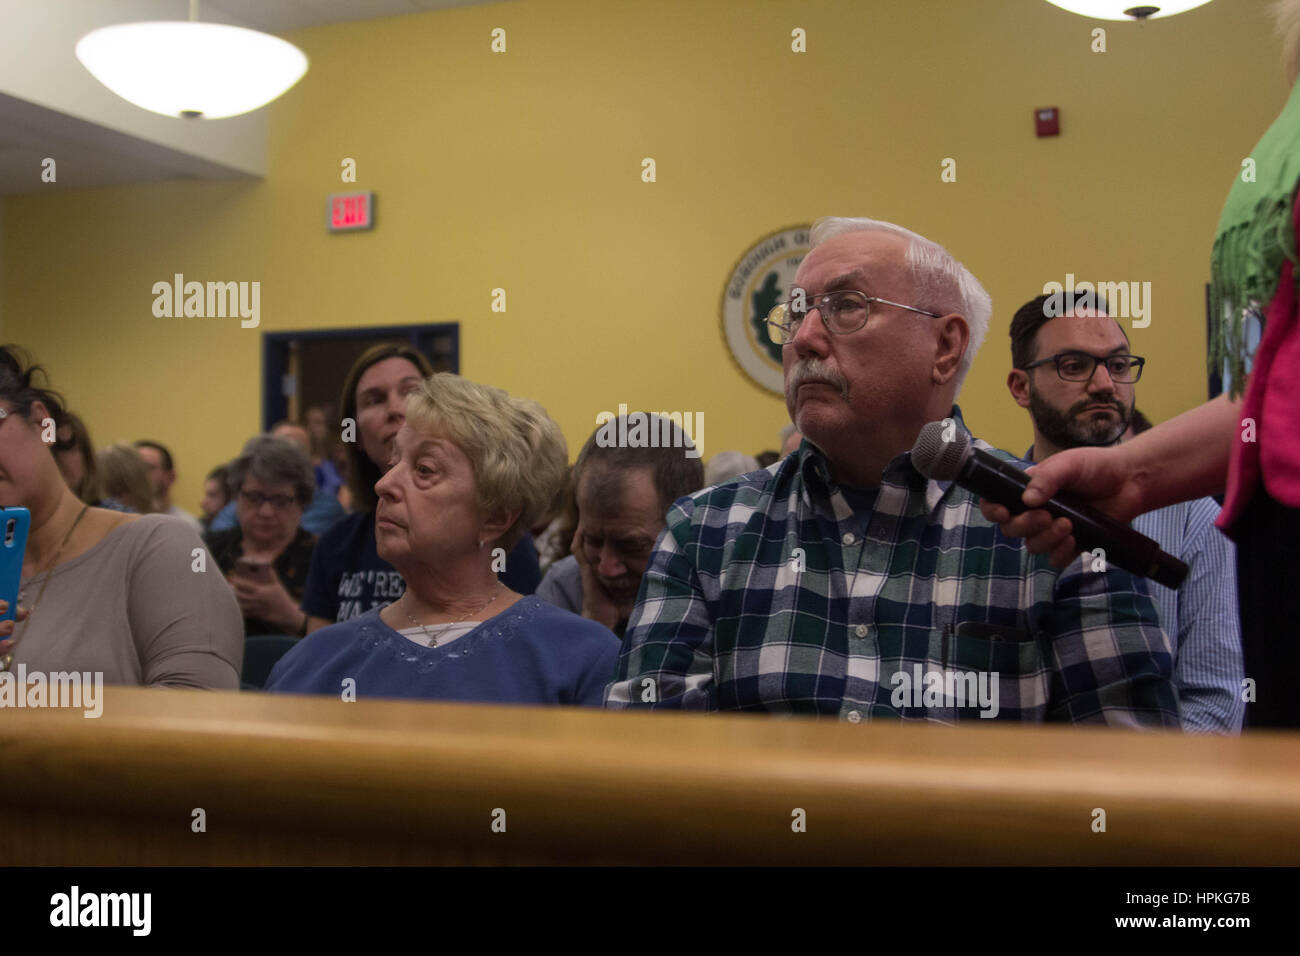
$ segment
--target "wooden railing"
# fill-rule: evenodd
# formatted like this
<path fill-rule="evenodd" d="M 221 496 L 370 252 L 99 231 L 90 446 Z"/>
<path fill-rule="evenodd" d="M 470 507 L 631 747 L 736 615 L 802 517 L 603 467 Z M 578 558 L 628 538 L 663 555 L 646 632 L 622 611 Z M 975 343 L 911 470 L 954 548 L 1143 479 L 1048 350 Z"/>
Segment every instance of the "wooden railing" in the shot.
<path fill-rule="evenodd" d="M 11 865 L 192 864 L 657 863 L 708 864 L 1298 864 L 1300 852 L 1300 734 L 1262 733 L 1234 739 L 1063 727 L 961 726 L 885 723 L 853 725 L 758 716 L 639 713 L 334 699 L 107 687 L 102 718 L 86 719 L 79 710 L 0 709 L 0 862 Z"/>

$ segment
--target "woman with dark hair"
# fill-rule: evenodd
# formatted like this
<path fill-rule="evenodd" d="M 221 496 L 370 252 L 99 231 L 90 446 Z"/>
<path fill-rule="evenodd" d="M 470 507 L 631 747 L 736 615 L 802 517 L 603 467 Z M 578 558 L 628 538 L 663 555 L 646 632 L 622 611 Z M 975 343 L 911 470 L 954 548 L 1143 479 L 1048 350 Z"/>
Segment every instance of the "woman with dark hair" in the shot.
<path fill-rule="evenodd" d="M 245 635 L 280 634 L 300 636 L 306 633 L 307 617 L 299 607 L 316 538 L 299 524 L 316 490 L 308 456 L 291 440 L 259 435 L 247 442 L 240 456 L 229 467 L 227 479 L 235 501 L 238 525 L 232 529 L 207 533 L 206 542 L 222 573 L 227 576 L 244 616 Z"/>
<path fill-rule="evenodd" d="M 214 574 L 195 573 L 194 563 L 204 554 L 199 536 L 186 523 L 168 515 L 130 515 L 94 507 L 78 499 L 64 479 L 44 434 L 46 421 L 62 422 L 66 414 L 62 398 L 45 384 L 45 373 L 14 346 L 0 346 L 0 507 L 26 507 L 31 516 L 19 592 L 17 621 L 0 622 L 0 671 L 25 666 L 28 672 L 100 672 L 107 683 L 237 690 L 242 659 L 242 633 L 238 607 L 228 587 Z"/>
<path fill-rule="evenodd" d="M 96 457 L 89 432 L 83 421 L 74 413 L 64 408 L 62 419 L 56 427 L 56 440 L 53 447 L 56 462 L 65 481 L 76 497 L 86 504 L 103 507 L 101 496 Z"/>
<path fill-rule="evenodd" d="M 379 556 L 376 548 L 375 513 L 378 501 L 375 486 L 387 470 L 395 437 L 405 421 L 406 398 L 434 371 L 426 357 L 406 344 L 379 344 L 367 350 L 355 362 L 344 381 L 339 403 L 347 461 L 347 480 L 352 513 L 339 520 L 321 536 L 314 551 L 302 606 L 309 619 L 308 632 L 388 605 L 402 596 L 406 585 L 395 568 Z M 533 594 L 540 579 L 537 556 L 530 537 L 525 534 L 504 559 L 498 575 L 506 585 L 521 594 Z"/>

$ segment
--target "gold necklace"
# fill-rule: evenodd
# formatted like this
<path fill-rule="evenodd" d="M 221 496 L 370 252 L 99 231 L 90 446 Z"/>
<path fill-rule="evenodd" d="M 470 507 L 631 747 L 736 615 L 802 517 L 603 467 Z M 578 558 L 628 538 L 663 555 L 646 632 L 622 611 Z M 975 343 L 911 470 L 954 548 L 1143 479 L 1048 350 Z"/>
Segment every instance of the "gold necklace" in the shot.
<path fill-rule="evenodd" d="M 45 570 L 41 588 L 36 600 L 28 610 L 28 619 L 22 622 L 21 634 L 25 636 L 31 613 L 38 607 L 46 591 L 53 569 L 57 566 L 58 560 L 73 533 L 90 506 L 86 503 L 81 510 L 62 540 L 52 560 Z M 15 631 L 9 651 L 0 660 L 0 672 L 8 672 L 13 660 L 13 652 L 16 648 L 19 640 L 19 626 L 15 625 Z"/>
<path fill-rule="evenodd" d="M 408 613 L 408 618 L 414 625 L 422 630 L 430 642 L 430 647 L 438 648 L 437 638 L 429 632 L 427 626 L 421 623 Z M 483 605 L 471 613 L 471 615 L 480 613 L 500 597 L 501 591 L 500 583 L 498 583 L 497 593 Z"/>

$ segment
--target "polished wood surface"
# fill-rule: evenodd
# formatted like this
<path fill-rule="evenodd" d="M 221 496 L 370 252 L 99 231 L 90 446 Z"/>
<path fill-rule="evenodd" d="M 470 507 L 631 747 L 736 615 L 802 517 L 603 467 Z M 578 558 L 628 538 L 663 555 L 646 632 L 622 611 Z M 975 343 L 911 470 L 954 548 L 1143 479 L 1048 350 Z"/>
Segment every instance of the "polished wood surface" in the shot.
<path fill-rule="evenodd" d="M 84 719 L 80 710 L 1 709 L 0 861 L 8 865 L 562 863 L 643 864 L 1300 864 L 1300 734 L 1269 733 L 1223 738 L 1066 727 L 942 726 L 914 723 L 849 724 L 758 716 L 642 713 L 377 701 L 109 687 L 100 719 Z M 205 811 L 206 833 L 191 829 L 197 807 Z M 795 832 L 796 809 L 804 811 L 807 832 Z M 1105 810 L 1105 832 L 1095 832 L 1096 809 Z"/>

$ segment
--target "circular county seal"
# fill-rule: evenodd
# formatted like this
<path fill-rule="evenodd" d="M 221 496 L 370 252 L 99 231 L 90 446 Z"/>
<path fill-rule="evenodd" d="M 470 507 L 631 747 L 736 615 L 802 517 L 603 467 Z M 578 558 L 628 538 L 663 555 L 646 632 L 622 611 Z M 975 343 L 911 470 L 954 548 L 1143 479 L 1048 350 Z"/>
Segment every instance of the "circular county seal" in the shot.
<path fill-rule="evenodd" d="M 731 355 L 742 370 L 762 388 L 783 396 L 782 347 L 771 342 L 765 320 L 769 312 L 789 296 L 797 268 L 809 250 L 809 225 L 800 225 L 786 228 L 763 237 L 741 255 L 724 286 L 720 308 L 724 336 Z"/>

